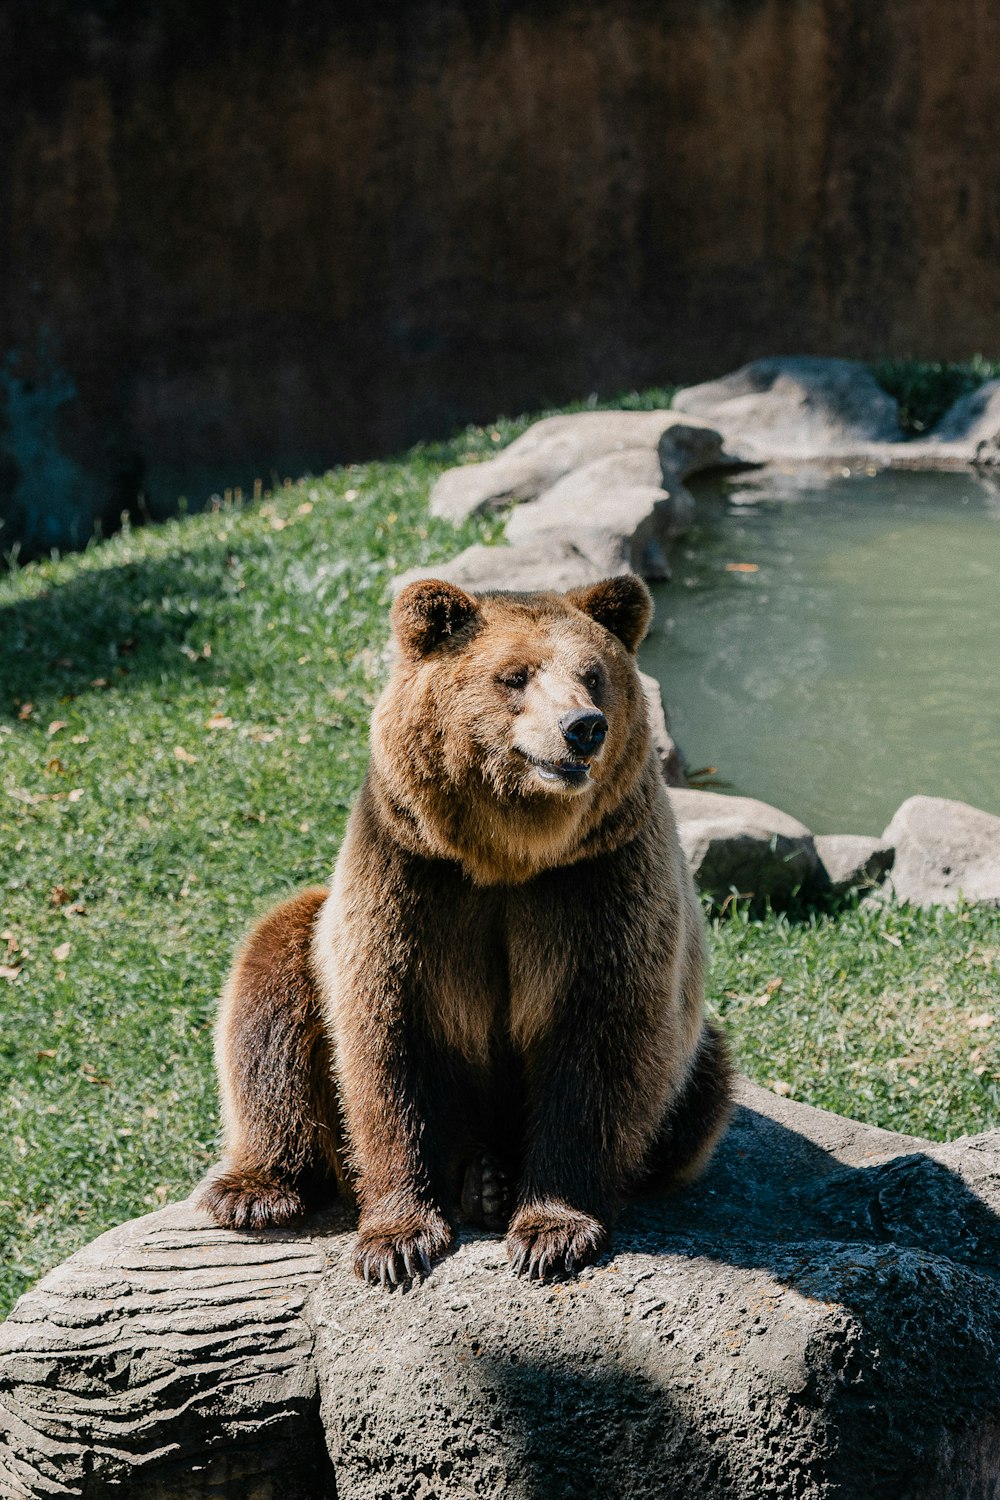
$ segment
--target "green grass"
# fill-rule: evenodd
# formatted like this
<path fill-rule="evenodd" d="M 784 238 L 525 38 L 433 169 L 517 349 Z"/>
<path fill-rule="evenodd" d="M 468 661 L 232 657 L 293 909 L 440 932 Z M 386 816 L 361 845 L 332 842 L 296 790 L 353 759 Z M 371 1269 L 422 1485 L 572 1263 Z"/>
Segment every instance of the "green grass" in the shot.
<path fill-rule="evenodd" d="M 213 1006 L 234 945 L 255 915 L 283 892 L 327 877 L 365 764 L 367 719 L 380 684 L 390 576 L 410 566 L 444 560 L 473 539 L 495 537 L 498 522 L 473 522 L 459 532 L 426 516 L 428 486 L 445 465 L 489 456 L 529 424 L 522 417 L 417 450 L 401 461 L 353 467 L 290 487 L 258 506 L 234 507 L 118 536 L 82 554 L 13 571 L 0 581 L 0 1006 L 0 1308 L 100 1230 L 186 1193 L 217 1153 L 211 1042 Z M 713 926 L 712 1003 L 724 1018 L 740 1061 L 761 1082 L 777 1082 L 802 1099 L 914 1132 L 945 1137 L 999 1123 L 1000 1028 L 974 1024 L 995 1007 L 1000 913 L 919 914 L 889 908 L 797 921 L 739 915 Z M 619 405 L 649 408 L 670 398 L 662 391 L 623 398 Z"/>

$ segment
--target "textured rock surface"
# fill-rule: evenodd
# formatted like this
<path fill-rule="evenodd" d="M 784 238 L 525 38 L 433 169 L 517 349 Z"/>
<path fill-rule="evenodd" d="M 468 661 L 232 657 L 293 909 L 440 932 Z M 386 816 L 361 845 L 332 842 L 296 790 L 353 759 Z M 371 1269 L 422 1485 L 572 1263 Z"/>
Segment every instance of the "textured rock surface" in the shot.
<path fill-rule="evenodd" d="M 160 1499 L 190 1494 L 332 1496 L 322 1436 L 316 1418 L 318 1395 L 312 1332 L 303 1315 L 306 1299 L 324 1269 L 323 1250 L 305 1238 L 288 1235 L 250 1236 L 221 1231 L 183 1202 L 108 1232 L 40 1282 L 0 1328 L 0 1497 L 122 1494 Z"/>
<path fill-rule="evenodd" d="M 797 356 L 759 359 L 720 379 L 682 390 L 674 398 L 673 409 L 704 418 L 722 429 L 728 453 L 747 459 L 839 453 L 870 443 L 891 442 L 902 438 L 896 402 L 880 388 L 865 365 L 845 360 Z"/>
<path fill-rule="evenodd" d="M 640 671 L 639 676 L 646 697 L 652 742 L 668 785 L 678 787 L 686 786 L 683 757 L 671 733 L 660 686 L 656 679 Z"/>
<path fill-rule="evenodd" d="M 964 803 L 934 797 L 913 796 L 899 807 L 882 838 L 896 850 L 890 881 L 897 898 L 921 905 L 956 905 L 960 893 L 971 901 L 1000 904 L 1000 818 Z"/>
<path fill-rule="evenodd" d="M 616 570 L 603 568 L 584 554 L 574 541 L 565 536 L 553 535 L 518 546 L 490 546 L 475 544 L 446 562 L 429 567 L 413 569 L 393 579 L 392 586 L 394 593 L 415 579 L 431 577 L 444 579 L 473 592 L 495 589 L 526 591 L 562 590 L 598 580 Z"/>
<path fill-rule="evenodd" d="M 721 462 L 721 435 L 709 426 L 672 417 L 669 413 L 587 412 L 542 420 L 490 462 L 447 470 L 438 480 L 431 495 L 431 511 L 458 521 L 474 511 L 519 501 L 505 527 L 508 540 L 521 555 L 506 555 L 510 578 L 545 578 L 549 560 L 563 559 L 558 575 L 580 583 L 576 561 L 565 556 L 569 544 L 596 577 L 629 570 L 653 580 L 670 577 L 665 545 L 690 519 L 695 505 L 682 480 L 690 473 Z M 494 563 L 473 549 L 474 556 L 464 555 L 469 587 L 485 573 L 494 587 Z M 506 587 L 557 587 L 555 583 L 526 584 L 520 581 L 501 584 Z"/>
<path fill-rule="evenodd" d="M 884 840 L 861 835 L 835 835 L 815 836 L 816 851 L 830 883 L 831 894 L 838 896 L 856 888 L 870 887 L 878 883 L 892 866 L 894 855 L 893 847 Z"/>
<path fill-rule="evenodd" d="M 818 857 L 812 834 L 798 820 L 756 799 L 690 789 L 671 790 L 671 801 L 683 848 L 698 887 L 720 904 L 734 892 L 782 906 L 802 890 L 810 891 L 826 886 L 826 877 Z"/>
<path fill-rule="evenodd" d="M 613 1256 L 571 1283 L 542 1288 L 511 1277 L 499 1238 L 468 1234 L 422 1286 L 392 1297 L 352 1278 L 350 1222 L 334 1211 L 303 1236 L 222 1234 L 182 1204 L 112 1232 L 45 1278 L 0 1330 L 0 1495 L 17 1496 L 253 1497 L 257 1500 L 383 1500 L 387 1497 L 685 1496 L 685 1500 L 995 1500 L 1000 1463 L 1000 1131 L 938 1147 L 809 1109 L 745 1083 L 734 1121 L 702 1183 L 672 1198 L 635 1205 L 623 1215 Z"/>
<path fill-rule="evenodd" d="M 668 411 L 618 412 L 588 412 L 556 416 L 539 421 L 490 461 L 448 469 L 437 481 L 430 496 L 431 513 L 459 522 L 477 511 L 501 508 L 510 503 L 532 500 L 566 474 L 604 456 L 641 448 L 654 451 L 665 428 L 675 419 Z"/>

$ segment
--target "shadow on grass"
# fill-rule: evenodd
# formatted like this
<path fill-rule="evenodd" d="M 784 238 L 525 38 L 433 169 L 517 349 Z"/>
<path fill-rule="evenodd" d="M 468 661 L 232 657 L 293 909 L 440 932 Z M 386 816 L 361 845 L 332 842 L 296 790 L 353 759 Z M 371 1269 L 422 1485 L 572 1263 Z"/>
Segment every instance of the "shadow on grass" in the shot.
<path fill-rule="evenodd" d="M 16 718 L 21 705 L 30 702 L 41 708 L 129 680 L 164 679 L 186 668 L 204 649 L 204 631 L 199 629 L 203 611 L 234 591 L 236 562 L 222 545 L 92 570 L 82 569 L 34 596 L 0 607 L 0 717 Z"/>

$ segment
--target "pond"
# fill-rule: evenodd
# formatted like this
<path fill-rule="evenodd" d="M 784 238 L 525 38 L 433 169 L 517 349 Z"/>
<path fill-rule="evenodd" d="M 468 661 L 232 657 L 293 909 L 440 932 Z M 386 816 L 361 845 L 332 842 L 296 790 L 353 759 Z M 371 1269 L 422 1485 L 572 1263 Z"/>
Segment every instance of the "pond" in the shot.
<path fill-rule="evenodd" d="M 839 471 L 836 477 L 770 470 L 690 483 L 698 502 L 696 522 L 672 552 L 673 581 L 655 587 L 656 617 L 639 664 L 661 682 L 675 735 L 691 769 L 713 766 L 724 789 L 764 799 L 797 817 L 815 832 L 880 833 L 904 798 L 918 793 L 955 798 L 1000 814 L 1000 481 L 975 473 Z"/>

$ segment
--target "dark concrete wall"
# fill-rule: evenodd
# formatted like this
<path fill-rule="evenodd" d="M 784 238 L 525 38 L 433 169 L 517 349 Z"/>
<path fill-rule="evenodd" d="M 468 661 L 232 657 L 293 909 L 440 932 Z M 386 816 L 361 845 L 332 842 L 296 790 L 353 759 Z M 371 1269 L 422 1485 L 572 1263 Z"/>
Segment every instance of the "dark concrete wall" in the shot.
<path fill-rule="evenodd" d="M 393 449 L 463 422 L 590 392 L 707 376 L 769 351 L 957 358 L 1000 350 L 1000 9 L 990 0 L 520 0 L 438 0 L 201 4 L 192 0 L 9 0 L 0 13 L 0 297 L 0 399 L 10 431 L 0 468 L 11 537 L 27 507 L 66 506 L 112 514 L 139 484 L 158 506 L 214 475 L 284 472 Z"/>

